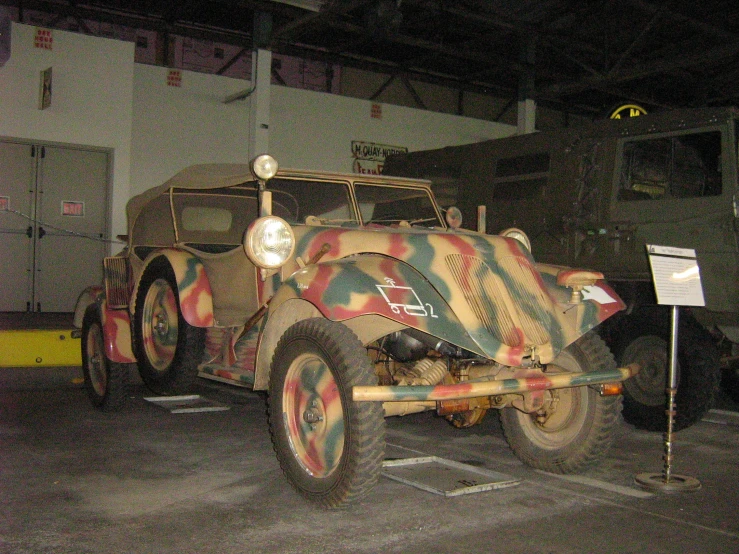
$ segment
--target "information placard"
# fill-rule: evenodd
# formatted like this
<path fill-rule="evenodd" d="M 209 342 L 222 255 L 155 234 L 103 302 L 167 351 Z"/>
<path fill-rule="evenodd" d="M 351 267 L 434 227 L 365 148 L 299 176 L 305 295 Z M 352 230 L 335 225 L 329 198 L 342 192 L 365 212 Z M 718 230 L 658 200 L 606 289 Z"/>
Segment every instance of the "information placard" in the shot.
<path fill-rule="evenodd" d="M 705 303 L 697 258 L 695 250 L 691 249 L 653 245 L 646 245 L 658 302 L 662 305 L 683 306 L 705 306 Z"/>

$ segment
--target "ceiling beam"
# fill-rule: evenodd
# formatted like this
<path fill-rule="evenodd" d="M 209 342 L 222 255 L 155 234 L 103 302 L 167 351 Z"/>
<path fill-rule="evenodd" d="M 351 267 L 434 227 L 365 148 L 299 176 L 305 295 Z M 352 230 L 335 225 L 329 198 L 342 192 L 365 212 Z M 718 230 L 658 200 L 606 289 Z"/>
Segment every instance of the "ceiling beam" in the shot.
<path fill-rule="evenodd" d="M 661 10 L 665 16 L 677 22 L 688 24 L 706 34 L 727 40 L 732 41 L 739 39 L 738 35 L 720 27 L 703 22 L 691 17 L 674 11 L 669 9 L 663 9 L 662 6 L 653 4 L 642 0 L 625 0 L 630 4 L 646 12 L 656 13 Z"/>
<path fill-rule="evenodd" d="M 602 85 L 622 83 L 673 71 L 679 69 L 697 67 L 731 57 L 739 53 L 739 40 L 700 52 L 696 54 L 658 60 L 651 62 L 634 65 L 630 69 L 614 75 L 598 75 L 587 77 L 579 81 L 570 83 L 555 83 L 543 88 L 542 93 L 559 97 L 577 93 L 593 88 L 597 85 Z"/>
<path fill-rule="evenodd" d="M 327 8 L 317 12 L 312 12 L 283 25 L 273 31 L 272 36 L 274 40 L 281 39 L 285 39 L 300 33 L 300 31 L 311 25 L 327 22 L 333 16 L 349 12 L 370 2 L 372 0 L 353 0 L 342 2 L 333 2 L 329 4 Z"/>
<path fill-rule="evenodd" d="M 400 46 L 409 46 L 443 55 L 453 59 L 462 59 L 488 65 L 501 63 L 499 59 L 489 55 L 465 50 L 465 49 L 452 46 L 445 46 L 435 42 L 406 35 L 400 34 L 393 34 L 388 41 L 391 44 L 396 44 Z M 335 21 L 331 23 L 332 28 L 363 35 L 368 32 L 365 28 L 351 23 Z M 506 61 L 506 65 L 513 71 L 522 71 L 523 69 L 518 62 L 510 62 Z"/>
<path fill-rule="evenodd" d="M 668 5 L 674 0 L 666 0 L 664 4 L 657 10 L 653 12 L 652 17 L 642 29 L 639 34 L 621 54 L 618 60 L 612 65 L 605 76 L 610 78 L 617 75 L 625 61 L 630 57 L 632 52 L 642 44 L 649 35 L 657 23 L 663 17 Z"/>

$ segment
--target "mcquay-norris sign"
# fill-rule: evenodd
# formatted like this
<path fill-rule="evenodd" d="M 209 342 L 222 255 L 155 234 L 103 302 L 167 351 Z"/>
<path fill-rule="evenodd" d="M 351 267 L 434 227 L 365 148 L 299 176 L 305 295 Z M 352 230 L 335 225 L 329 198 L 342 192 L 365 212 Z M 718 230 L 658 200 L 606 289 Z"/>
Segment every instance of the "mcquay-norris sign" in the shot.
<path fill-rule="evenodd" d="M 386 157 L 392 154 L 408 152 L 408 148 L 404 147 L 359 141 L 352 141 L 351 144 L 352 157 L 354 158 L 353 169 L 354 173 L 381 175 Z"/>

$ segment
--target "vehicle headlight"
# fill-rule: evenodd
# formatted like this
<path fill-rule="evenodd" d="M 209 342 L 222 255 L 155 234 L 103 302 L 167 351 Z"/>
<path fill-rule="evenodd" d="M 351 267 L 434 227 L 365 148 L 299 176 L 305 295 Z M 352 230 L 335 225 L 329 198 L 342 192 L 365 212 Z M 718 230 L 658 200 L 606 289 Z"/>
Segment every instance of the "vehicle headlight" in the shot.
<path fill-rule="evenodd" d="M 295 245 L 295 238 L 291 227 L 286 221 L 276 216 L 267 216 L 258 219 L 249 226 L 244 241 L 244 248 L 249 259 L 257 266 L 263 269 L 275 269 L 283 265 L 292 256 Z"/>
<path fill-rule="evenodd" d="M 500 232 L 499 235 L 508 238 L 512 238 L 518 241 L 524 245 L 529 252 L 531 252 L 531 244 L 529 239 L 525 232 L 520 229 L 516 228 L 509 228 Z"/>
<path fill-rule="evenodd" d="M 278 170 L 278 163 L 273 157 L 267 154 L 263 154 L 256 157 L 251 163 L 251 168 L 253 173 L 258 179 L 266 181 L 274 177 Z"/>

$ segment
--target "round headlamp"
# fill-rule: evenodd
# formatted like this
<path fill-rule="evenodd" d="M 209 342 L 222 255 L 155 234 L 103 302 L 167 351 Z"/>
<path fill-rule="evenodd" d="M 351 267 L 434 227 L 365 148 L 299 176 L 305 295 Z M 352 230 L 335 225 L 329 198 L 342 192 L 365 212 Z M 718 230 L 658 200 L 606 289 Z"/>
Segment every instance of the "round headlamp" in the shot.
<path fill-rule="evenodd" d="M 525 232 L 520 229 L 516 228 L 509 228 L 500 232 L 499 235 L 508 238 L 512 238 L 518 241 L 524 245 L 529 252 L 531 252 L 531 243 L 528 237 Z"/>
<path fill-rule="evenodd" d="M 295 239 L 291 226 L 284 220 L 276 216 L 267 216 L 258 219 L 249 226 L 244 239 L 244 249 L 250 260 L 258 267 L 264 269 L 276 269 L 283 265 L 292 255 L 295 247 Z"/>
<path fill-rule="evenodd" d="M 461 227 L 462 221 L 462 211 L 454 205 L 446 210 L 445 219 L 450 228 L 457 229 Z"/>
<path fill-rule="evenodd" d="M 274 177 L 278 170 L 278 163 L 273 157 L 267 154 L 263 154 L 258 156 L 252 161 L 251 166 L 252 172 L 258 179 L 266 181 Z"/>

